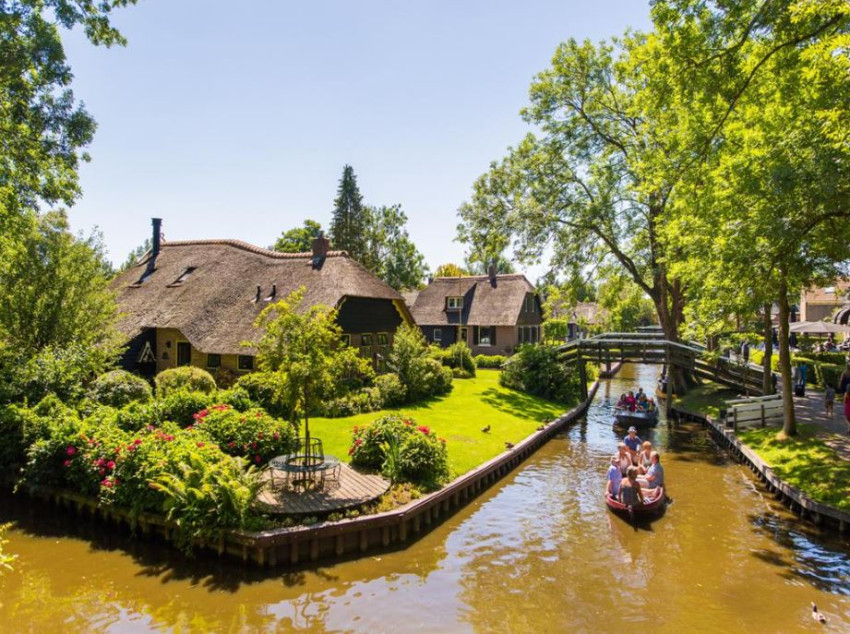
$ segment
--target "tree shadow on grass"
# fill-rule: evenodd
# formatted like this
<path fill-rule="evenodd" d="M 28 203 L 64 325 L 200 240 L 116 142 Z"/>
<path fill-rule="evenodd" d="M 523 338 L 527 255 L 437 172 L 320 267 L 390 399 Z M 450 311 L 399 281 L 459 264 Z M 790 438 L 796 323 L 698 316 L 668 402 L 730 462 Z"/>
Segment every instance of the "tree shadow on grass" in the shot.
<path fill-rule="evenodd" d="M 538 421 L 548 420 L 568 410 L 567 406 L 552 402 L 543 401 L 530 395 L 514 391 L 501 390 L 494 388 L 489 388 L 481 394 L 481 400 L 496 409 L 516 417 Z"/>

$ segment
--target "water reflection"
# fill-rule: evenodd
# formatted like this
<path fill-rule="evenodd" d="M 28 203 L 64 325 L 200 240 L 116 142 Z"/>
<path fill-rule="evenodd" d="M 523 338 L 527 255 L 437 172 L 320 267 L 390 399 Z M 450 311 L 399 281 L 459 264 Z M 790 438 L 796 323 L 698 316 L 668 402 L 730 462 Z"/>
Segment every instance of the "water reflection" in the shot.
<path fill-rule="evenodd" d="M 639 627 L 662 631 L 790 631 L 812 629 L 808 602 L 815 600 L 837 630 L 850 628 L 850 562 L 846 541 L 819 536 L 813 528 L 799 524 L 761 488 L 748 471 L 729 461 L 698 424 L 663 420 L 646 435 L 661 450 L 673 504 L 661 519 L 637 527 L 608 512 L 602 499 L 606 462 L 620 436 L 612 426 L 613 403 L 625 388 L 654 385 L 655 367 L 626 368 L 622 376 L 602 386 L 588 418 L 553 440 L 513 474 L 409 548 L 310 570 L 259 572 L 216 560 L 191 561 L 169 549 L 123 536 L 96 524 L 50 515 L 28 505 L 0 498 L 0 521 L 15 520 L 11 549 L 21 555 L 14 572 L 0 579 L 0 631 L 48 631 L 60 624 L 63 631 L 385 631 L 610 631 Z"/>

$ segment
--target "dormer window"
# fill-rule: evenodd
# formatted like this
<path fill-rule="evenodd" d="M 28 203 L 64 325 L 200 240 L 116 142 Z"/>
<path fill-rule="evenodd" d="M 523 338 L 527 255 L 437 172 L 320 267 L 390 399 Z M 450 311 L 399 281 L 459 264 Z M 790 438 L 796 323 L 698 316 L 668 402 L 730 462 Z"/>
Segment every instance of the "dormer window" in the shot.
<path fill-rule="evenodd" d="M 169 287 L 173 287 L 182 285 L 185 281 L 196 269 L 196 267 L 187 267 L 179 277 L 175 281 L 168 285 Z"/>
<path fill-rule="evenodd" d="M 463 296 L 456 296 L 454 297 L 446 297 L 446 310 L 461 310 L 463 307 Z"/>

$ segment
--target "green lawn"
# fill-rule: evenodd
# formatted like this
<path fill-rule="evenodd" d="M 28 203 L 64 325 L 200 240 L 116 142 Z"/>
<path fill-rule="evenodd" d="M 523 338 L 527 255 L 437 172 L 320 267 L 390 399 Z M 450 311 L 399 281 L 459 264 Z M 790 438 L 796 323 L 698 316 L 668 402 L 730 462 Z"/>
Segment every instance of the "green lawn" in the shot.
<path fill-rule="evenodd" d="M 352 427 L 366 425 L 384 413 L 392 411 L 405 413 L 415 419 L 418 424 L 428 426 L 447 441 L 450 471 L 453 478 L 466 472 L 504 451 L 506 440 L 515 443 L 533 433 L 544 419 L 551 419 L 566 411 L 567 407 L 504 388 L 498 384 L 499 370 L 480 370 L 474 379 L 454 379 L 452 392 L 448 395 L 406 407 L 362 414 L 344 418 L 314 418 L 310 420 L 311 434 L 322 439 L 324 451 L 347 461 Z M 488 424 L 491 428 L 488 434 L 480 430 Z"/>
<path fill-rule="evenodd" d="M 751 448 L 772 467 L 777 476 L 803 491 L 813 499 L 850 512 L 850 464 L 816 437 L 814 427 L 808 424 L 797 423 L 798 436 L 782 440 L 777 440 L 777 430 L 769 428 L 748 430 L 738 434 L 739 439 Z"/>
<path fill-rule="evenodd" d="M 679 406 L 689 411 L 707 414 L 716 420 L 719 416 L 719 412 L 724 406 L 724 401 L 738 398 L 738 392 L 722 385 L 714 383 L 706 383 L 692 389 L 686 394 L 681 397 L 674 400 L 674 406 Z"/>

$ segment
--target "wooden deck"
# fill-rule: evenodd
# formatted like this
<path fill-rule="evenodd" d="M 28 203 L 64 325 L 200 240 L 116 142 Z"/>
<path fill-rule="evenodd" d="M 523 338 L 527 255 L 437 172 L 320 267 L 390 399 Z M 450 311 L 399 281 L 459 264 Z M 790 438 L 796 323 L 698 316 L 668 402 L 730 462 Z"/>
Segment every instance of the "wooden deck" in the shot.
<path fill-rule="evenodd" d="M 320 514 L 352 508 L 377 499 L 390 488 L 390 482 L 379 475 L 368 475 L 359 473 L 344 463 L 340 466 L 339 483 L 326 483 L 323 488 L 303 490 L 279 487 L 280 479 L 276 478 L 276 486 L 273 490 L 268 473 L 263 476 L 268 481 L 258 497 L 258 502 L 266 506 L 266 511 L 273 514 L 303 515 Z"/>

